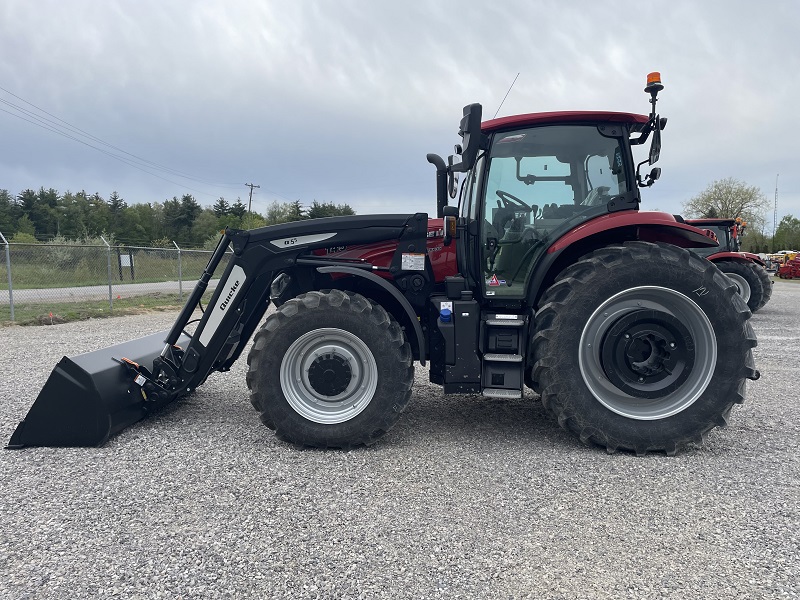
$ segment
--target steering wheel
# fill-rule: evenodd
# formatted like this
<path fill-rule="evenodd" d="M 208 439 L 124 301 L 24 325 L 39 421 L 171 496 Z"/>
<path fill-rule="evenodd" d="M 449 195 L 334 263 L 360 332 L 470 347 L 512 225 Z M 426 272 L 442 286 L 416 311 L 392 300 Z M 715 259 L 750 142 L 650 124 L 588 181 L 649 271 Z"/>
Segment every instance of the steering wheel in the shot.
<path fill-rule="evenodd" d="M 522 209 L 527 212 L 531 212 L 532 208 L 520 199 L 517 197 L 503 190 L 496 190 L 497 195 L 503 203 L 504 207 L 516 207 Z"/>

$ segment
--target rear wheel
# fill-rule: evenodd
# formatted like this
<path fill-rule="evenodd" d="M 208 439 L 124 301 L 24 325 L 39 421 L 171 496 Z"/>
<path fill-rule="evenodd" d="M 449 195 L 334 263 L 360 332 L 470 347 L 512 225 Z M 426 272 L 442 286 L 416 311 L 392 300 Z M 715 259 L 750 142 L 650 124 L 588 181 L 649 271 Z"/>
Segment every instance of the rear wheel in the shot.
<path fill-rule="evenodd" d="M 655 450 L 673 454 L 691 442 L 699 442 L 712 427 L 726 424 L 732 405 L 744 401 L 745 377 L 757 377 L 750 350 L 756 344 L 747 309 L 728 280 L 709 262 L 674 246 L 632 242 L 624 245 L 599 249 L 567 269 L 547 291 L 536 314 L 536 329 L 533 342 L 534 362 L 531 378 L 539 388 L 544 406 L 556 416 L 560 425 L 577 435 L 583 443 L 596 443 L 612 451 L 628 449 L 640 454 Z"/>
<path fill-rule="evenodd" d="M 713 263 L 736 285 L 739 294 L 745 302 L 750 310 L 754 312 L 762 305 L 763 289 L 762 283 L 757 273 L 747 263 L 725 260 Z"/>
<path fill-rule="evenodd" d="M 260 412 L 262 421 L 284 440 L 308 446 L 348 448 L 373 443 L 394 425 L 409 401 L 414 373 L 410 348 L 399 325 L 382 307 L 357 294 L 335 290 L 324 292 L 310 292 L 288 301 L 269 317 L 256 336 L 248 358 L 247 382 L 251 392 L 251 403 Z"/>
<path fill-rule="evenodd" d="M 771 297 L 773 289 L 772 290 L 773 283 L 772 279 L 764 267 L 752 261 L 751 267 L 757 274 L 762 285 L 762 297 L 760 305 L 757 308 L 757 310 L 761 308 L 768 303 Z"/>

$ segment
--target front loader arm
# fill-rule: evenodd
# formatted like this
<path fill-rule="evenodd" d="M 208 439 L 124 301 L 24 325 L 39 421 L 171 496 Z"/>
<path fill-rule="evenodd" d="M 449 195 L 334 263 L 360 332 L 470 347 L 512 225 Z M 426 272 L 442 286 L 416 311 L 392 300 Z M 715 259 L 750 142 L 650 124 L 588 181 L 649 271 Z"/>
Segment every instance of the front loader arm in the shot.
<path fill-rule="evenodd" d="M 227 371 L 239 356 L 261 321 L 269 305 L 270 285 L 279 272 L 301 264 L 317 262 L 308 252 L 320 248 L 364 244 L 397 239 L 398 247 L 389 270 L 393 276 L 403 275 L 403 254 L 426 252 L 427 214 L 419 213 L 414 215 L 379 215 L 325 218 L 291 223 L 247 231 L 227 230 L 192 296 L 182 311 L 165 342 L 165 355 L 184 330 L 205 289 L 203 281 L 209 282 L 228 247 L 234 250 L 206 310 L 183 353 L 180 366 L 175 364 L 180 385 L 173 392 L 181 395 L 200 385 L 212 371 Z M 326 266 L 354 267 L 351 261 L 323 261 Z M 356 263 L 358 268 L 375 269 L 368 264 Z"/>
<path fill-rule="evenodd" d="M 337 217 L 277 225 L 249 231 L 226 229 L 190 297 L 170 330 L 73 357 L 64 357 L 54 369 L 24 420 L 20 422 L 9 440 L 7 448 L 22 448 L 28 446 L 100 446 L 110 437 L 168 403 L 192 391 L 214 371 L 226 371 L 240 355 L 268 308 L 270 286 L 277 272 L 295 267 L 312 268 L 316 259 L 310 252 L 319 248 L 395 240 L 398 245 L 390 267 L 385 267 L 390 278 L 413 276 L 428 279 L 429 261 L 425 259 L 426 271 L 412 270 L 419 260 L 407 260 L 409 254 L 426 256 L 427 214 L 420 213 L 413 215 L 390 215 Z M 210 302 L 193 333 L 186 331 L 203 295 L 226 257 L 230 257 Z M 362 261 L 327 260 L 325 266 L 375 268 Z"/>

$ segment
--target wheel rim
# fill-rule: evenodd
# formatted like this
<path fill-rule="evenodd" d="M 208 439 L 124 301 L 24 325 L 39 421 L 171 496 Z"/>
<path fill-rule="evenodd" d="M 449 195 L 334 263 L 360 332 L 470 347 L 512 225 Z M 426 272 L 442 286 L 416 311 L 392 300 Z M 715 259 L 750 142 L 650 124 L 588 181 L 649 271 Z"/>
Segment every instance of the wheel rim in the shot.
<path fill-rule="evenodd" d="M 736 285 L 738 289 L 738 293 L 746 303 L 749 301 L 751 294 L 751 289 L 749 284 L 745 278 L 735 273 L 726 273 L 726 276 Z"/>
<path fill-rule="evenodd" d="M 349 332 L 334 328 L 324 328 L 309 332 L 300 337 L 289 347 L 281 363 L 280 376 L 281 386 L 287 401 L 298 414 L 311 421 L 323 424 L 336 424 L 350 420 L 362 412 L 369 404 L 376 390 L 378 377 L 376 362 L 371 351 L 361 339 Z"/>
<path fill-rule="evenodd" d="M 704 392 L 713 376 L 717 355 L 717 343 L 712 324 L 704 311 L 690 298 L 672 289 L 653 286 L 642 286 L 623 291 L 606 300 L 589 318 L 582 332 L 579 353 L 579 367 L 582 378 L 594 397 L 609 410 L 626 417 L 639 420 L 658 420 L 677 414 L 692 405 Z"/>

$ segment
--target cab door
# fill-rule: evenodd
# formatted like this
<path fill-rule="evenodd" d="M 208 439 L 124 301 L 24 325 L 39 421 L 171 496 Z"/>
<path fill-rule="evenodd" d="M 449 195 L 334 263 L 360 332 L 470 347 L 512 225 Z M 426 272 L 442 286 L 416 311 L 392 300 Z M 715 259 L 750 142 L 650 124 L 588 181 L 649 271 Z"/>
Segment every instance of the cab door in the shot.
<path fill-rule="evenodd" d="M 480 223 L 481 211 L 480 203 L 485 153 L 481 153 L 472 169 L 466 173 L 466 177 L 461 187 L 459 205 L 459 224 L 460 234 L 457 240 L 457 258 L 459 272 L 463 274 L 467 281 L 469 289 L 479 290 L 481 278 L 481 251 L 478 245 L 482 228 Z"/>

